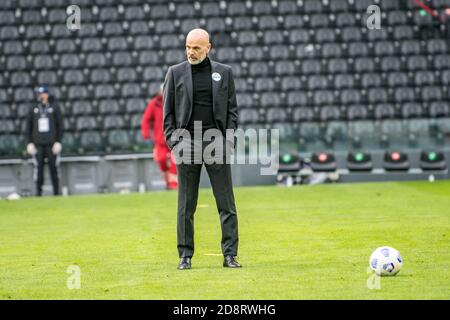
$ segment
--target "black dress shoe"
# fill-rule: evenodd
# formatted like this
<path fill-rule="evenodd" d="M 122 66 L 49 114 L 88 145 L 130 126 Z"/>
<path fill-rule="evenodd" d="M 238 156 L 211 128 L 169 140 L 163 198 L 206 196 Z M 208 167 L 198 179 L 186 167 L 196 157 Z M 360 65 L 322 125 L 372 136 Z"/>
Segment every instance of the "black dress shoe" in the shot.
<path fill-rule="evenodd" d="M 224 267 L 235 268 L 241 268 L 241 265 L 237 262 L 235 257 L 233 256 L 225 256 L 224 259 L 223 265 Z"/>
<path fill-rule="evenodd" d="M 191 258 L 189 257 L 181 257 L 178 266 L 179 271 L 180 270 L 187 269 L 191 269 Z"/>

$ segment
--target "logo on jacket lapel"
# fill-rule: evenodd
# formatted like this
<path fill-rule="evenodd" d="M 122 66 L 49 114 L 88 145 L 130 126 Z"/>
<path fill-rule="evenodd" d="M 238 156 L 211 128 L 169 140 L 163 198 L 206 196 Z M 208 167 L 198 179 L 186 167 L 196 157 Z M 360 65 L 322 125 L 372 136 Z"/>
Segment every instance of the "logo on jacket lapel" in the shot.
<path fill-rule="evenodd" d="M 217 82 L 218 81 L 222 80 L 221 79 L 221 75 L 219 73 L 215 72 L 212 74 L 212 79 Z"/>

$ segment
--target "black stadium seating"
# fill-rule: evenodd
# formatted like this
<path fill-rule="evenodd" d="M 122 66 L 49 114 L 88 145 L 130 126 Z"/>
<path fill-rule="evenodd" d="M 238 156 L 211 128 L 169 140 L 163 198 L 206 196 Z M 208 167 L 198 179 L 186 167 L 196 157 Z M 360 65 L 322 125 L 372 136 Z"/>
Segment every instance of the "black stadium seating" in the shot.
<path fill-rule="evenodd" d="M 139 134 L 140 119 L 148 101 L 158 89 L 168 67 L 184 60 L 184 38 L 189 29 L 200 27 L 210 30 L 213 47 L 211 57 L 232 66 L 236 82 L 237 97 L 240 108 L 240 124 L 242 128 L 260 127 L 281 129 L 283 142 L 295 142 L 298 150 L 345 149 L 361 147 L 378 148 L 440 145 L 450 126 L 450 42 L 446 35 L 446 27 L 427 15 L 420 14 L 414 1 L 386 0 L 350 0 L 208 1 L 193 2 L 180 0 L 166 1 L 123 0 L 75 0 L 70 2 L 81 7 L 81 30 L 70 31 L 66 26 L 66 0 L 33 0 L 19 1 L 1 0 L 0 5 L 0 122 L 1 126 L 0 145 L 1 156 L 17 156 L 23 153 L 23 125 L 28 110 L 35 102 L 34 86 L 47 84 L 64 113 L 66 128 L 64 153 L 71 154 L 138 151 L 144 145 Z M 372 4 L 380 5 L 382 12 L 382 30 L 369 30 L 366 26 L 366 8 Z M 450 0 L 442 0 L 435 3 L 440 9 L 450 7 Z M 434 27 L 435 32 L 422 32 Z"/>

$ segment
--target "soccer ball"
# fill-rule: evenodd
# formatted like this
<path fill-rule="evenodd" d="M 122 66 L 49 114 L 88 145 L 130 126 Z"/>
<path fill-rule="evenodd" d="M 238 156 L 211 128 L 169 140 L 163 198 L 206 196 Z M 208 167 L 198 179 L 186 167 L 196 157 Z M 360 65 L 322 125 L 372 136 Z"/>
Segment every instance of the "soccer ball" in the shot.
<path fill-rule="evenodd" d="M 374 250 L 370 257 L 369 262 L 370 268 L 375 271 L 376 274 L 382 276 L 394 276 L 400 271 L 402 266 L 403 260 L 399 252 L 395 249 L 391 247 L 383 246 L 385 247 L 380 247 Z"/>

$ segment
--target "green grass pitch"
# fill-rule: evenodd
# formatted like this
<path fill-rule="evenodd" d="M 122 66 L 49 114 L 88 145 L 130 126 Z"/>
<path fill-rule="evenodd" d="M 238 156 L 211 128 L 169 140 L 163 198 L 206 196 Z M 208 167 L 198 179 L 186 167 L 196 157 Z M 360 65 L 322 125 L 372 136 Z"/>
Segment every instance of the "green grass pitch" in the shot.
<path fill-rule="evenodd" d="M 223 269 L 220 247 L 220 223 L 211 189 L 202 189 L 195 218 L 195 233 L 196 249 L 191 270 L 177 271 L 176 230 L 176 192 L 157 192 L 144 194 L 75 196 L 64 198 L 30 198 L 17 201 L 0 200 L 0 299 L 450 299 L 450 181 L 435 182 L 374 183 L 284 187 L 255 187 L 235 188 L 240 237 L 239 260 L 244 267 L 239 270 Z M 403 269 L 396 277 L 381 278 L 379 290 L 368 288 L 368 259 L 373 249 L 384 244 L 399 249 L 404 259 Z M 72 264 L 81 267 L 80 289 L 68 289 L 67 280 L 70 275 L 67 270 Z"/>

